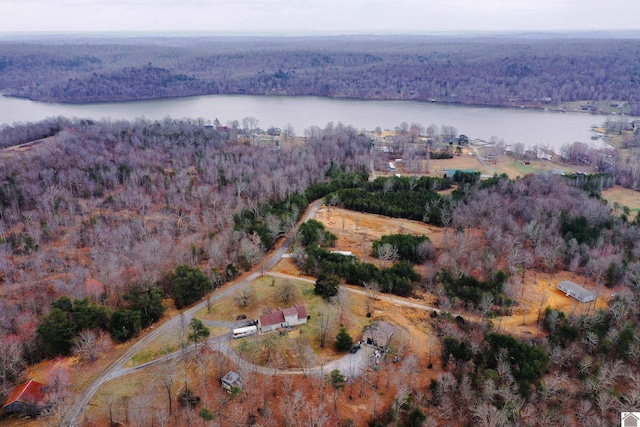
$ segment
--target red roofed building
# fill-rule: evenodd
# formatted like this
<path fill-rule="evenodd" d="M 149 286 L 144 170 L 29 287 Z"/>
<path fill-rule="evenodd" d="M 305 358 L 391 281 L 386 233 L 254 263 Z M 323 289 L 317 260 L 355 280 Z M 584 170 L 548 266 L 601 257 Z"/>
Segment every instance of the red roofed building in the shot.
<path fill-rule="evenodd" d="M 46 397 L 44 391 L 45 386 L 41 383 L 31 380 L 16 388 L 4 405 L 3 408 L 6 414 L 11 414 L 33 416 L 37 416 L 38 415 L 47 408 Z"/>
<path fill-rule="evenodd" d="M 283 327 L 289 327 L 307 323 L 307 316 L 306 307 L 294 305 L 293 307 L 285 309 L 278 308 L 276 311 L 262 316 L 258 319 L 258 330 L 261 332 L 268 332 Z"/>

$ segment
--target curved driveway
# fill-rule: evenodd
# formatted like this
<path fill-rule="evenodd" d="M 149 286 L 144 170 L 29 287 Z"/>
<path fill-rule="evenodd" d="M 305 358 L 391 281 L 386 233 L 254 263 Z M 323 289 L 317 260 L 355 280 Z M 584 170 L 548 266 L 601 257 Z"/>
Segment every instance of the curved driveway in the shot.
<path fill-rule="evenodd" d="M 85 389 L 70 408 L 66 418 L 70 421 L 66 425 L 75 427 L 84 408 L 102 385 L 111 380 L 158 364 L 179 357 L 182 352 L 178 351 L 168 355 L 134 367 L 124 368 L 124 364 L 135 354 L 146 346 L 154 339 L 172 329 L 180 326 L 181 316 L 174 316 L 141 338 L 135 343 L 120 357 L 99 374 L 97 378 Z M 240 368 L 264 374 L 301 375 L 321 375 L 334 369 L 338 369 L 346 375 L 354 375 L 367 364 L 373 352 L 372 347 L 364 346 L 356 354 L 348 354 L 325 365 L 311 367 L 304 369 L 291 369 L 274 371 L 274 369 L 252 364 L 241 358 L 235 357 L 235 361 Z M 253 269 L 252 273 L 222 289 L 216 290 L 209 300 L 215 302 L 228 296 L 243 286 L 260 277 L 260 271 L 267 275 L 314 283 L 316 280 L 267 271 L 273 268 L 286 252 L 295 237 L 295 233 L 290 233 L 284 242 L 264 261 Z M 376 298 L 393 304 L 431 311 L 442 312 L 438 308 L 410 301 L 403 298 L 377 293 Z M 232 338 L 230 332 L 210 339 L 209 343 L 217 343 L 216 349 L 222 352 L 229 357 L 237 356 L 227 341 Z M 206 299 L 183 312 L 185 322 L 189 322 L 195 313 L 206 307 L 207 303 Z M 237 322 L 221 322 L 208 320 L 203 322 L 207 325 L 227 327 L 231 329 L 244 325 L 247 321 Z M 314 217 L 323 200 L 317 200 L 310 205 L 301 222 Z M 343 288 L 352 293 L 366 295 L 366 291 L 349 287 Z"/>
<path fill-rule="evenodd" d="M 135 354 L 146 346 L 157 337 L 171 330 L 180 326 L 181 316 L 175 316 L 160 325 L 156 325 L 154 330 L 148 333 L 127 349 L 127 351 L 98 375 L 78 397 L 69 409 L 67 416 L 69 426 L 77 426 L 82 411 L 101 386 L 107 382 L 122 375 L 124 364 Z M 260 276 L 259 272 L 271 269 L 278 261 L 286 251 L 295 238 L 295 233 L 290 232 L 283 243 L 265 260 L 253 269 L 251 274 L 223 288 L 216 290 L 209 300 L 214 302 L 226 297 Z M 206 307 L 207 299 L 182 312 L 184 316 L 184 321 L 189 322 L 195 313 Z M 319 199 L 310 204 L 305 214 L 298 224 L 314 217 L 323 200 Z"/>

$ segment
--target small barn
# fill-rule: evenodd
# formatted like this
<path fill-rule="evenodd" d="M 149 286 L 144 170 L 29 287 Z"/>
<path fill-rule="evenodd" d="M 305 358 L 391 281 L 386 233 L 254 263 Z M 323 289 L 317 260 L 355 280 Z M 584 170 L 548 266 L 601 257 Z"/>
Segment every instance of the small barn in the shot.
<path fill-rule="evenodd" d="M 294 305 L 293 307 L 285 309 L 278 308 L 276 311 L 259 317 L 258 322 L 258 330 L 261 332 L 269 332 L 284 327 L 286 328 L 307 323 L 307 314 L 305 306 L 300 306 Z"/>
<path fill-rule="evenodd" d="M 584 303 L 586 303 L 595 300 L 595 295 L 594 293 L 575 283 L 570 281 L 561 281 L 557 286 L 558 289 L 563 292 L 568 296 L 570 296 Z"/>
<path fill-rule="evenodd" d="M 46 396 L 44 392 L 44 384 L 31 380 L 16 388 L 5 403 L 3 407 L 4 412 L 8 415 L 13 414 L 20 416 L 36 416 L 47 409 Z"/>
<path fill-rule="evenodd" d="M 373 345 L 379 347 L 384 347 L 388 342 L 392 335 L 394 331 L 393 326 L 386 322 L 380 321 L 376 321 L 370 325 L 366 328 L 363 334 L 362 341 L 368 344 Z"/>
<path fill-rule="evenodd" d="M 223 388 L 230 393 L 233 387 L 240 387 L 242 386 L 240 375 L 233 371 L 229 371 L 226 375 L 221 378 L 221 383 Z"/>

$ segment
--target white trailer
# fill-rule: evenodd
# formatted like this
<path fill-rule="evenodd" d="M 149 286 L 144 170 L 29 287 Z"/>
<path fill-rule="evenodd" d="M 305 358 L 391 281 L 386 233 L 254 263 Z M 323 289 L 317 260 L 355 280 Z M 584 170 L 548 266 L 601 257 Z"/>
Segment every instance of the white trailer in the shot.
<path fill-rule="evenodd" d="M 233 329 L 233 338 L 239 338 L 257 334 L 258 328 L 254 325 L 250 326 Z"/>

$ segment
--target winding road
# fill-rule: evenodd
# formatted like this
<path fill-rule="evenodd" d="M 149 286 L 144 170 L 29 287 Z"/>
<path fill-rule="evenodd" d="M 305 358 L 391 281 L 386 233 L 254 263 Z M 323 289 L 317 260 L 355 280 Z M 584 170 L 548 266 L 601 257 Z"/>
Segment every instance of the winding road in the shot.
<path fill-rule="evenodd" d="M 162 324 L 156 326 L 154 330 L 143 336 L 115 361 L 99 374 L 79 396 L 70 407 L 67 414 L 67 425 L 74 427 L 78 426 L 78 421 L 83 410 L 101 386 L 111 380 L 126 374 L 127 370 L 123 368 L 124 364 L 135 354 L 145 347 L 156 338 L 180 326 L 181 321 L 189 322 L 194 314 L 206 307 L 207 299 L 182 312 L 184 316 L 175 316 Z M 288 249 L 296 236 L 292 230 L 281 245 L 276 249 L 258 265 L 252 269 L 250 274 L 215 291 L 209 299 L 210 302 L 215 302 L 228 296 L 259 277 L 261 271 L 271 270 Z M 298 225 L 315 216 L 322 203 L 321 199 L 310 204 Z"/>
<path fill-rule="evenodd" d="M 112 380 L 156 365 L 180 356 L 181 350 L 146 363 L 132 367 L 124 367 L 125 363 L 134 355 L 159 336 L 179 327 L 182 322 L 189 322 L 194 315 L 207 306 L 207 299 L 182 312 L 183 316 L 174 316 L 142 337 L 115 361 L 100 373 L 72 404 L 67 414 L 68 426 L 76 427 L 83 410 L 103 384 Z M 297 375 L 321 375 L 334 369 L 338 369 L 347 375 L 352 375 L 367 364 L 373 352 L 373 348 L 365 346 L 355 354 L 348 354 L 341 358 L 320 366 L 309 367 L 304 369 L 291 369 L 275 371 L 271 368 L 255 365 L 237 356 L 229 344 L 231 332 L 211 338 L 209 343 L 234 361 L 240 368 L 264 374 Z M 284 274 L 270 271 L 285 254 L 295 237 L 293 230 L 281 245 L 273 251 L 262 263 L 255 267 L 250 274 L 215 291 L 208 301 L 212 303 L 225 298 L 261 276 L 261 271 L 265 275 L 315 283 L 312 279 Z M 397 305 L 410 307 L 428 311 L 442 312 L 438 308 L 401 298 L 377 293 L 375 298 Z M 323 200 L 318 200 L 310 204 L 299 224 L 315 216 Z M 235 322 L 221 322 L 208 320 L 203 322 L 208 326 L 222 326 L 231 329 L 244 325 L 247 321 Z M 348 292 L 367 296 L 366 291 L 349 287 L 344 287 Z"/>

